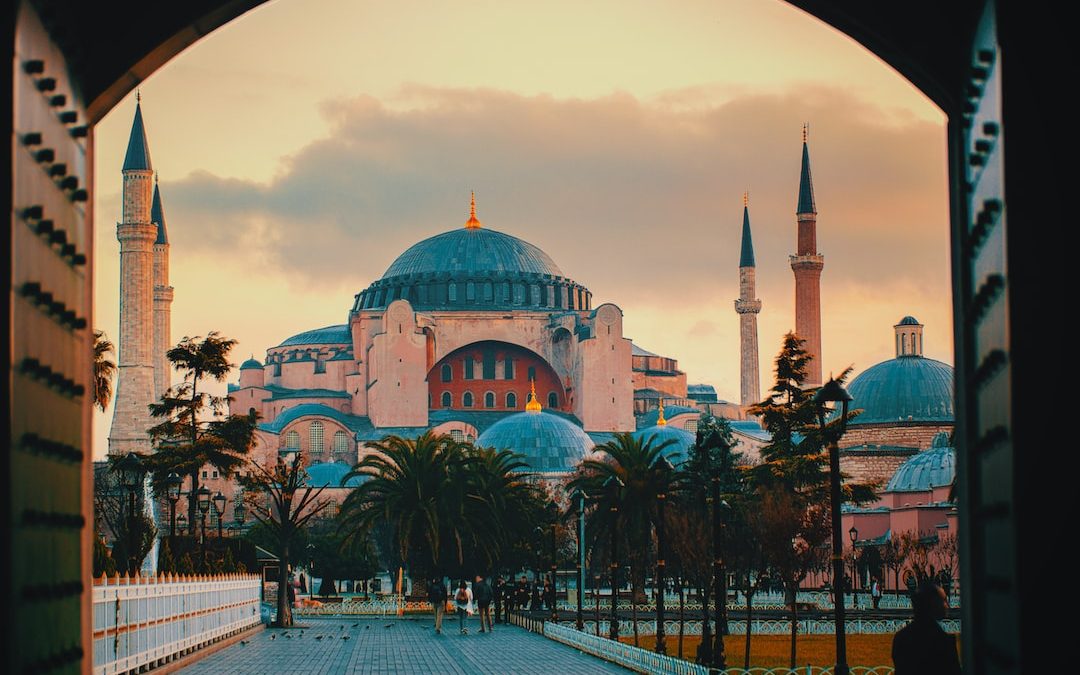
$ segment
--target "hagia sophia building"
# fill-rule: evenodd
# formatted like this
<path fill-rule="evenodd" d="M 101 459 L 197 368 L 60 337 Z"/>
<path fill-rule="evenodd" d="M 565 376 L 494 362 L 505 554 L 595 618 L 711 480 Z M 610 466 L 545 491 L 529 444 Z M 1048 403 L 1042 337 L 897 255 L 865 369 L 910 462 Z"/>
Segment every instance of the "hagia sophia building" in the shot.
<path fill-rule="evenodd" d="M 736 311 L 739 323 L 741 388 L 739 403 L 720 401 L 711 385 L 690 383 L 675 358 L 650 352 L 624 335 L 624 311 L 609 298 L 597 303 L 583 281 L 571 276 L 537 245 L 480 222 L 474 197 L 464 224 L 414 244 L 391 261 L 381 277 L 356 294 L 342 324 L 311 328 L 267 349 L 264 358 L 245 361 L 229 391 L 231 413 L 259 413 L 255 458 L 270 460 L 300 452 L 307 460 L 310 480 L 343 498 L 342 476 L 368 451 L 366 444 L 392 434 L 414 437 L 428 430 L 523 454 L 530 470 L 546 480 L 567 477 L 592 450 L 618 432 L 675 439 L 673 461 L 686 457 L 702 413 L 729 418 L 739 449 L 753 461 L 770 436 L 745 410 L 761 399 L 757 325 L 756 270 L 748 205 L 744 197 Z M 952 483 L 953 369 L 923 355 L 922 324 L 908 315 L 894 326 L 896 358 L 869 367 L 848 384 L 859 410 L 841 444 L 843 472 L 887 486 L 880 503 L 864 510 L 845 510 L 846 524 L 854 517 L 868 540 L 894 529 L 890 513 L 912 510 L 921 529 L 943 525 L 955 532 L 955 510 L 942 487 Z M 153 170 L 139 101 L 124 162 L 123 221 L 116 227 L 121 246 L 119 373 L 108 454 L 150 451 L 147 405 L 167 389 L 170 375 L 164 354 L 172 343 L 168 316 L 174 290 L 168 285 L 169 248 L 163 205 Z M 816 209 L 805 128 L 797 203 L 797 246 L 790 260 L 795 280 L 795 328 L 811 355 L 809 385 L 821 385 L 820 276 L 825 264 L 816 242 Z M 237 484 L 206 466 L 202 483 L 237 504 Z M 223 520 L 233 522 L 229 506 Z"/>

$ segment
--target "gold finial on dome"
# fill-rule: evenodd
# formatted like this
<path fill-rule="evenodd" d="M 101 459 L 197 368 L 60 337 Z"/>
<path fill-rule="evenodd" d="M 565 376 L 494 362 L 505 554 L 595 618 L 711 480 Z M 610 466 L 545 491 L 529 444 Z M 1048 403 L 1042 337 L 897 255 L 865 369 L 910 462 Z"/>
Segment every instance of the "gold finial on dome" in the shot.
<path fill-rule="evenodd" d="M 744 191 L 743 199 L 744 207 L 748 207 L 748 191 Z"/>
<path fill-rule="evenodd" d="M 664 411 L 663 400 L 661 397 L 659 400 L 659 411 L 657 423 L 657 426 L 666 426 L 667 422 L 664 416 Z"/>
<path fill-rule="evenodd" d="M 525 407 L 526 411 L 532 413 L 538 413 L 542 411 L 542 407 L 537 399 L 535 389 L 535 380 L 530 380 L 531 390 L 528 401 Z"/>
<path fill-rule="evenodd" d="M 802 139 L 804 144 L 807 143 L 808 137 L 808 133 L 809 123 L 807 122 L 803 124 L 802 133 Z"/>
<path fill-rule="evenodd" d="M 470 215 L 469 219 L 465 224 L 465 229 L 478 229 L 483 226 L 476 216 L 475 192 L 471 191 L 470 208 Z"/>

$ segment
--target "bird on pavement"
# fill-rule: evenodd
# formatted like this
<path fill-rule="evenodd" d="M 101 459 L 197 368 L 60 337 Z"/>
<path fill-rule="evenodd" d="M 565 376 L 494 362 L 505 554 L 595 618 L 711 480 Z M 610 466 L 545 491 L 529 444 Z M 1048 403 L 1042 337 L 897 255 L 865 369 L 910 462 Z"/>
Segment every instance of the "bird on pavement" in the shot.
<path fill-rule="evenodd" d="M 342 640 L 346 640 L 350 639 L 350 636 L 346 635 L 344 635 L 340 637 Z"/>
<path fill-rule="evenodd" d="M 359 626 L 359 622 L 352 624 L 351 628 L 355 628 Z"/>
<path fill-rule="evenodd" d="M 322 640 L 324 636 L 323 635 L 319 635 L 314 639 L 318 640 Z"/>
<path fill-rule="evenodd" d="M 271 635 L 271 640 L 276 640 L 276 633 L 275 635 Z"/>
<path fill-rule="evenodd" d="M 245 645 L 249 644 L 249 641 L 241 640 L 240 643 L 241 645 Z"/>

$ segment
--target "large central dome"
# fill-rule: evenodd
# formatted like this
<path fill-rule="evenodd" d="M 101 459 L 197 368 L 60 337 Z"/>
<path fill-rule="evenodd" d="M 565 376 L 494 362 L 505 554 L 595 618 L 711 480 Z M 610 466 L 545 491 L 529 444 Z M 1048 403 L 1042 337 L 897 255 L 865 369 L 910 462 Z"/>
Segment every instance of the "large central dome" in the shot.
<path fill-rule="evenodd" d="M 502 311 L 519 309 L 540 310 L 591 310 L 591 293 L 584 287 L 565 276 L 549 255 L 535 245 L 508 234 L 484 228 L 477 217 L 473 199 L 469 219 L 462 228 L 442 233 L 414 244 L 395 259 L 380 279 L 356 296 L 353 311 L 384 309 L 394 300 L 405 299 L 417 310 L 436 310 Z"/>
<path fill-rule="evenodd" d="M 562 272 L 548 254 L 532 244 L 513 236 L 489 229 L 475 228 L 467 229 L 463 228 L 443 233 L 416 243 L 400 255 L 389 267 L 383 275 L 383 279 L 406 275 L 427 274 L 489 273 L 494 272 L 548 275 L 554 277 L 563 277 Z"/>

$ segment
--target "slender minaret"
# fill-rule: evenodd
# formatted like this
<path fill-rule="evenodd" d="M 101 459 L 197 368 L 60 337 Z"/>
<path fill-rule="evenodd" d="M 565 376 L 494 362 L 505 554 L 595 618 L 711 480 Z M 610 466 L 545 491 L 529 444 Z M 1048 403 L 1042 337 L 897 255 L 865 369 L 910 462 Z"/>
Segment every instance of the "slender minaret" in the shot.
<path fill-rule="evenodd" d="M 818 386 L 822 384 L 821 366 L 822 348 L 820 312 L 820 277 L 824 264 L 824 256 L 817 252 L 816 237 L 816 209 L 813 191 L 807 141 L 808 125 L 803 125 L 802 165 L 797 209 L 798 233 L 797 254 L 790 256 L 790 262 L 795 278 L 795 290 L 796 334 L 805 341 L 804 347 L 811 357 L 807 367 L 808 376 L 804 386 Z"/>
<path fill-rule="evenodd" d="M 141 111 L 141 101 L 137 95 L 137 106 L 122 171 L 123 179 L 123 221 L 117 224 L 117 237 L 120 242 L 120 333 L 118 359 L 118 374 L 113 419 L 109 437 L 109 455 L 121 455 L 131 452 L 150 453 L 151 447 L 147 429 L 153 424 L 147 406 L 155 400 L 154 325 L 154 249 L 159 227 L 152 220 L 153 171 Z"/>
<path fill-rule="evenodd" d="M 741 254 L 739 266 L 739 281 L 740 297 L 735 302 L 735 308 L 740 320 L 741 397 L 740 402 L 742 406 L 749 406 L 760 402 L 760 385 L 758 343 L 757 314 L 761 312 L 762 304 L 756 297 L 756 270 L 748 209 L 748 193 L 744 193 L 743 199 L 744 203 L 742 230 Z"/>
<path fill-rule="evenodd" d="M 152 362 L 154 366 L 154 397 L 156 402 L 167 391 L 171 383 L 171 368 L 165 353 L 172 347 L 171 334 L 171 305 L 173 300 L 174 290 L 169 284 L 169 244 L 166 224 L 157 177 L 155 173 L 154 187 L 151 214 L 151 220 L 157 227 L 157 235 L 153 248 L 153 329 L 154 329 Z"/>

